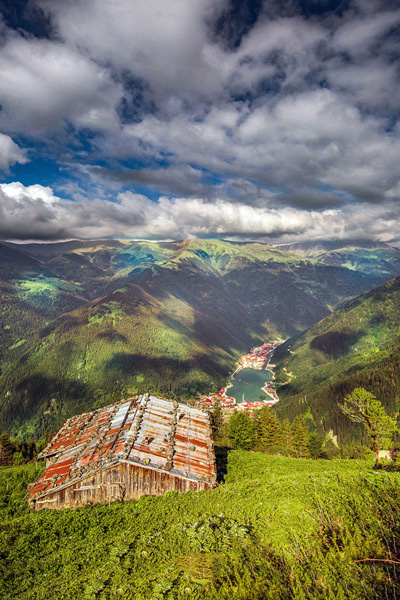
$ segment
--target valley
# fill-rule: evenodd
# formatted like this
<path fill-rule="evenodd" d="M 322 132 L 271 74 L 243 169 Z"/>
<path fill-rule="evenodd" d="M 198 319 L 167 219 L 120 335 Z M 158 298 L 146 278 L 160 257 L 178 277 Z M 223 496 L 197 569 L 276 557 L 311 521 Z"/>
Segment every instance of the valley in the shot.
<path fill-rule="evenodd" d="M 252 347 L 257 347 L 266 340 L 297 336 L 353 298 L 370 291 L 400 271 L 400 251 L 387 245 L 355 244 L 342 248 L 335 247 L 335 260 L 331 259 L 331 246 L 285 249 L 259 243 L 193 239 L 177 242 L 103 241 L 30 244 L 0 243 L 0 417 L 5 428 L 15 435 L 40 436 L 47 430 L 56 430 L 68 416 L 105 405 L 117 397 L 148 392 L 188 400 L 223 389 L 238 360 Z M 298 374 L 288 387 L 282 388 L 283 398 L 293 394 L 301 381 Z M 279 381 L 286 381 L 284 368 L 293 369 L 279 362 Z M 267 387 L 257 394 L 265 396 L 274 391 Z M 244 392 L 235 393 L 240 404 Z"/>

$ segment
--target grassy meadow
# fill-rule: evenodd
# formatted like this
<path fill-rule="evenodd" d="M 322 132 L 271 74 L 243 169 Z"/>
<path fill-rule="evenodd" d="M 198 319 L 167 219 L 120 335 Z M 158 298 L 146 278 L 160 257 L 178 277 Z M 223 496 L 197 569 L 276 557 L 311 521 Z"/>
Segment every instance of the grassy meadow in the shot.
<path fill-rule="evenodd" d="M 399 569 L 400 565 L 399 524 L 400 473 L 373 470 L 372 463 L 352 460 L 315 460 L 280 458 L 254 452 L 232 451 L 227 454 L 219 448 L 219 458 L 225 472 L 224 481 L 214 490 L 197 493 L 169 493 L 162 497 L 142 497 L 139 501 L 90 506 L 74 510 L 29 512 L 25 498 L 26 484 L 37 477 L 41 468 L 31 465 L 0 468 L 0 597 L 25 600 L 78 599 L 223 599 L 329 599 L 394 598 L 400 595 Z"/>

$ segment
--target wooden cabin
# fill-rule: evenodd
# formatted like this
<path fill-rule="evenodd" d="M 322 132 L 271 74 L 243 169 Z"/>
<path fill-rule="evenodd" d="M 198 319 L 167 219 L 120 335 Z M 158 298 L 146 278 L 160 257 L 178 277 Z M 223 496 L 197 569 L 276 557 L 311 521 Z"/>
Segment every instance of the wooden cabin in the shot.
<path fill-rule="evenodd" d="M 29 503 L 32 509 L 75 507 L 90 503 L 104 503 L 116 500 L 132 500 L 144 495 L 160 495 L 172 490 L 180 492 L 210 489 L 216 485 L 216 468 L 213 439 L 208 415 L 197 409 L 146 394 L 138 398 L 131 398 L 97 410 L 71 418 L 63 425 L 38 457 L 46 460 L 46 470 L 29 491 Z"/>

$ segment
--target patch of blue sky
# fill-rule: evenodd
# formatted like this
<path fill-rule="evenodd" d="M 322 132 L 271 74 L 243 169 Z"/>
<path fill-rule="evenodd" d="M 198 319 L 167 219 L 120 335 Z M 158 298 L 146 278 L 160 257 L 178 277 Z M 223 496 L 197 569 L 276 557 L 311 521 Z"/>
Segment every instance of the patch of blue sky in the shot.
<path fill-rule="evenodd" d="M 126 189 L 136 194 L 142 195 L 146 197 L 155 203 L 159 200 L 161 196 L 169 196 L 169 194 L 163 194 L 158 190 L 145 185 L 139 184 L 133 184 L 135 185 L 126 186 Z"/>
<path fill-rule="evenodd" d="M 226 180 L 227 179 L 223 176 L 214 172 L 209 171 L 204 169 L 199 169 L 196 167 L 192 167 L 198 170 L 199 170 L 203 173 L 203 177 L 202 180 L 203 184 L 211 186 L 220 186 L 225 184 Z"/>
<path fill-rule="evenodd" d="M 17 164 L 13 166 L 9 174 L 5 174 L 3 177 L 5 183 L 14 181 L 18 181 L 27 186 L 38 184 L 45 186 L 53 187 L 59 179 L 65 176 L 65 172 L 56 161 L 48 158 L 37 157 L 24 164 Z"/>
<path fill-rule="evenodd" d="M 130 171 L 139 171 L 146 168 L 156 168 L 163 169 L 167 168 L 171 166 L 171 162 L 167 158 L 159 160 L 152 160 L 140 159 L 135 157 L 135 158 L 124 159 L 118 161 L 118 165 L 123 172 L 123 170 Z"/>

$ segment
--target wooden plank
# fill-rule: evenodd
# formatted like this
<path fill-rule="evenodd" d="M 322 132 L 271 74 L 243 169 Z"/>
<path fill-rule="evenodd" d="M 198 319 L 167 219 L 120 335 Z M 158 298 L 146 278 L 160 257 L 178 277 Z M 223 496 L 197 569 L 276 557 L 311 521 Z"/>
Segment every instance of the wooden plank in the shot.
<path fill-rule="evenodd" d="M 104 482 L 103 485 L 106 486 L 111 486 L 115 485 L 124 486 L 125 484 L 125 482 L 121 481 L 117 481 L 113 482 Z M 99 485 L 98 487 L 100 487 Z"/>
<path fill-rule="evenodd" d="M 58 499 L 56 498 L 54 499 L 50 499 L 38 500 L 37 499 L 36 504 L 43 503 L 53 503 L 58 501 Z"/>

